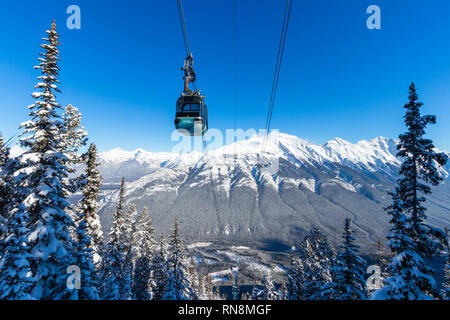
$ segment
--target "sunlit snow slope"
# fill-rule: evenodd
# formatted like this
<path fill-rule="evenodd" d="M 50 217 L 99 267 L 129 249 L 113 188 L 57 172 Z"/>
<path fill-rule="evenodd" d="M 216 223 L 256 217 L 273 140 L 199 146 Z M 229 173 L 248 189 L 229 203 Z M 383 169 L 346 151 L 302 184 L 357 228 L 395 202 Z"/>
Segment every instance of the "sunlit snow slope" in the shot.
<path fill-rule="evenodd" d="M 336 244 L 342 231 L 343 220 L 347 217 L 352 217 L 358 240 L 364 251 L 370 251 L 378 239 L 384 238 L 387 231 L 387 218 L 382 208 L 388 204 L 389 198 L 387 191 L 393 188 L 400 162 L 395 157 L 396 145 L 394 140 L 380 137 L 367 141 L 363 140 L 355 144 L 336 138 L 323 145 L 316 145 L 291 135 L 280 134 L 277 142 L 266 145 L 265 152 L 271 163 L 279 160 L 279 171 L 267 174 L 262 167 L 257 165 L 261 150 L 262 137 L 258 136 L 212 151 L 205 155 L 196 152 L 188 154 L 152 153 L 141 150 L 130 152 L 116 149 L 100 154 L 101 170 L 105 183 L 102 193 L 100 215 L 105 231 L 109 230 L 118 195 L 118 184 L 123 175 L 126 180 L 126 201 L 135 203 L 139 209 L 148 207 L 157 230 L 168 233 L 175 217 L 180 219 L 184 235 L 191 241 L 217 241 L 276 249 L 297 244 L 313 225 L 328 233 L 331 241 Z M 430 223 L 441 226 L 450 225 L 450 192 L 448 176 L 449 166 L 440 171 L 445 180 L 432 195 L 428 204 Z"/>

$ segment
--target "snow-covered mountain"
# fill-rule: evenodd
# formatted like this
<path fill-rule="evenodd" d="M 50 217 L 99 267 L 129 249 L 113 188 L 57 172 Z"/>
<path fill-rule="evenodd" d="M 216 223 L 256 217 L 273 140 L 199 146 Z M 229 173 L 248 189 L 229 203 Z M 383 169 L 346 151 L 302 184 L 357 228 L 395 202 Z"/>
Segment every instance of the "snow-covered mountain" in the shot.
<path fill-rule="evenodd" d="M 316 145 L 297 137 L 281 133 L 264 150 L 270 164 L 277 164 L 279 170 L 269 173 L 260 165 L 262 137 L 258 136 L 202 154 L 197 152 L 187 154 L 153 153 L 139 149 L 132 152 L 116 149 L 100 154 L 101 170 L 105 183 L 101 198 L 102 206 L 100 213 L 103 226 L 106 232 L 110 227 L 118 196 L 118 183 L 123 175 L 126 181 L 126 201 L 135 203 L 139 209 L 148 207 L 157 230 L 167 234 L 176 216 L 180 219 L 184 234 L 190 241 L 215 241 L 237 244 L 247 244 L 268 248 L 296 245 L 312 226 L 317 226 L 329 235 L 331 242 L 339 242 L 344 218 L 352 217 L 358 239 L 364 250 L 369 251 L 377 240 L 384 238 L 387 230 L 387 217 L 382 208 L 388 204 L 389 198 L 386 191 L 393 188 L 400 162 L 395 158 L 396 140 L 380 137 L 368 141 L 364 140 L 354 144 L 338 138 L 332 140 L 323 145 Z M 450 225 L 450 188 L 448 182 L 449 166 L 440 170 L 445 180 L 430 198 L 429 207 L 430 223 L 441 225 Z"/>

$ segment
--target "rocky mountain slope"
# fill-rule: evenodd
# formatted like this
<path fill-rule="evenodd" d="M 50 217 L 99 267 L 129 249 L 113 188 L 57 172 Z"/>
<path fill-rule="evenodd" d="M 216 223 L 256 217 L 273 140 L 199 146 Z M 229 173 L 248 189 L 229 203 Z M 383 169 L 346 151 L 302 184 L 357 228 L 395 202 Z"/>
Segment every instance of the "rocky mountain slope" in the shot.
<path fill-rule="evenodd" d="M 355 144 L 336 138 L 323 145 L 316 145 L 291 135 L 279 134 L 278 138 L 264 149 L 270 165 L 278 164 L 278 171 L 268 172 L 260 164 L 262 137 L 258 136 L 202 154 L 197 152 L 186 154 L 152 153 L 141 150 L 130 152 L 116 149 L 100 154 L 101 172 L 105 181 L 102 191 L 100 216 L 104 230 L 108 234 L 118 197 L 118 186 L 122 175 L 126 180 L 126 201 L 135 203 L 139 210 L 147 206 L 157 230 L 168 234 L 176 216 L 180 219 L 183 235 L 190 241 L 212 241 L 226 244 L 247 245 L 274 250 L 281 250 L 298 243 L 312 226 L 317 226 L 328 235 L 331 242 L 336 245 L 340 240 L 343 222 L 346 217 L 352 218 L 357 239 L 364 252 L 373 251 L 377 239 L 384 239 L 388 228 L 387 217 L 383 210 L 390 200 L 387 191 L 393 189 L 400 162 L 395 158 L 396 146 L 395 140 L 380 137 L 367 141 L 363 140 Z M 441 226 L 450 225 L 450 191 L 447 167 L 439 170 L 445 180 L 432 195 L 428 204 L 429 222 Z"/>

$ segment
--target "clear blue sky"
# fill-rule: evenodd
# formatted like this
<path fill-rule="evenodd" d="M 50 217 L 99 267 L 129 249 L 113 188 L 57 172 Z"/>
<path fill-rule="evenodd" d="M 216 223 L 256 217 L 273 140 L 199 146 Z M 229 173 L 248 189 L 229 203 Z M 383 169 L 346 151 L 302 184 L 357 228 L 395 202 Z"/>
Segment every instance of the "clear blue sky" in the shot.
<path fill-rule="evenodd" d="M 450 150 L 450 0 L 389 0 L 303 1 L 295 0 L 272 123 L 272 127 L 319 144 L 338 136 L 353 142 L 378 136 L 397 137 L 404 129 L 402 118 L 410 82 L 415 80 L 421 100 L 425 103 L 423 113 L 437 114 L 438 124 L 427 130 L 439 148 Z M 132 151 L 138 147 L 153 151 L 170 151 L 175 102 L 182 90 L 182 73 L 180 69 L 185 55 L 175 1 L 130 1 L 41 0 L 37 1 L 9 1 L 2 3 L 0 13 L 0 130 L 8 137 L 15 133 L 19 123 L 27 119 L 26 106 L 34 102 L 30 95 L 36 82 L 37 71 L 33 69 L 44 33 L 55 17 L 61 37 L 61 93 L 57 96 L 62 105 L 72 104 L 79 108 L 91 139 L 104 151 L 118 146 Z M 237 126 L 243 129 L 264 127 L 284 7 L 284 2 L 277 0 L 238 0 L 237 13 Z M 210 115 L 210 126 L 223 130 L 234 127 L 233 0 L 184 0 L 189 35 L 198 75 L 198 86 L 206 94 Z M 365 9 L 372 4 L 380 5 L 382 15 L 382 30 L 367 30 Z M 66 7 L 71 4 L 78 4 L 82 11 L 82 30 L 66 29 Z"/>

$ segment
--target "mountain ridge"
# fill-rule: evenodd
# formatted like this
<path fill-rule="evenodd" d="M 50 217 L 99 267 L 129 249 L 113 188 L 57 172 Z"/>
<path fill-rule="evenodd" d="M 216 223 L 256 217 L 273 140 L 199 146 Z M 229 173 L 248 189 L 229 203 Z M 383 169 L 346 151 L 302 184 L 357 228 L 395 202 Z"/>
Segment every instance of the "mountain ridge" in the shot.
<path fill-rule="evenodd" d="M 369 140 L 362 140 L 354 144 L 339 138 L 333 139 L 322 145 L 316 145 L 298 137 L 280 133 L 279 139 L 268 144 L 264 155 L 272 162 L 278 161 L 279 168 L 276 172 L 268 173 L 258 164 L 261 158 L 262 136 L 257 136 L 201 154 L 197 152 L 185 154 L 163 153 L 152 153 L 139 149 L 132 152 L 116 149 L 112 152 L 99 154 L 100 168 L 105 182 L 100 199 L 102 207 L 99 211 L 104 231 L 108 232 L 117 200 L 119 183 L 123 175 L 126 181 L 126 202 L 136 204 L 138 208 L 148 207 L 157 229 L 166 234 L 170 231 L 174 217 L 179 217 L 187 241 L 210 241 L 257 246 L 263 248 L 294 246 L 314 225 L 329 234 L 330 240 L 335 245 L 340 241 L 341 225 L 346 217 L 351 217 L 363 249 L 368 251 L 378 239 L 384 238 L 388 229 L 387 216 L 382 209 L 389 204 L 388 190 L 392 190 L 398 177 L 400 161 L 395 157 L 396 143 L 394 139 L 379 137 Z M 450 192 L 447 167 L 439 169 L 445 181 L 429 199 L 429 221 L 436 225 L 449 224 Z"/>

